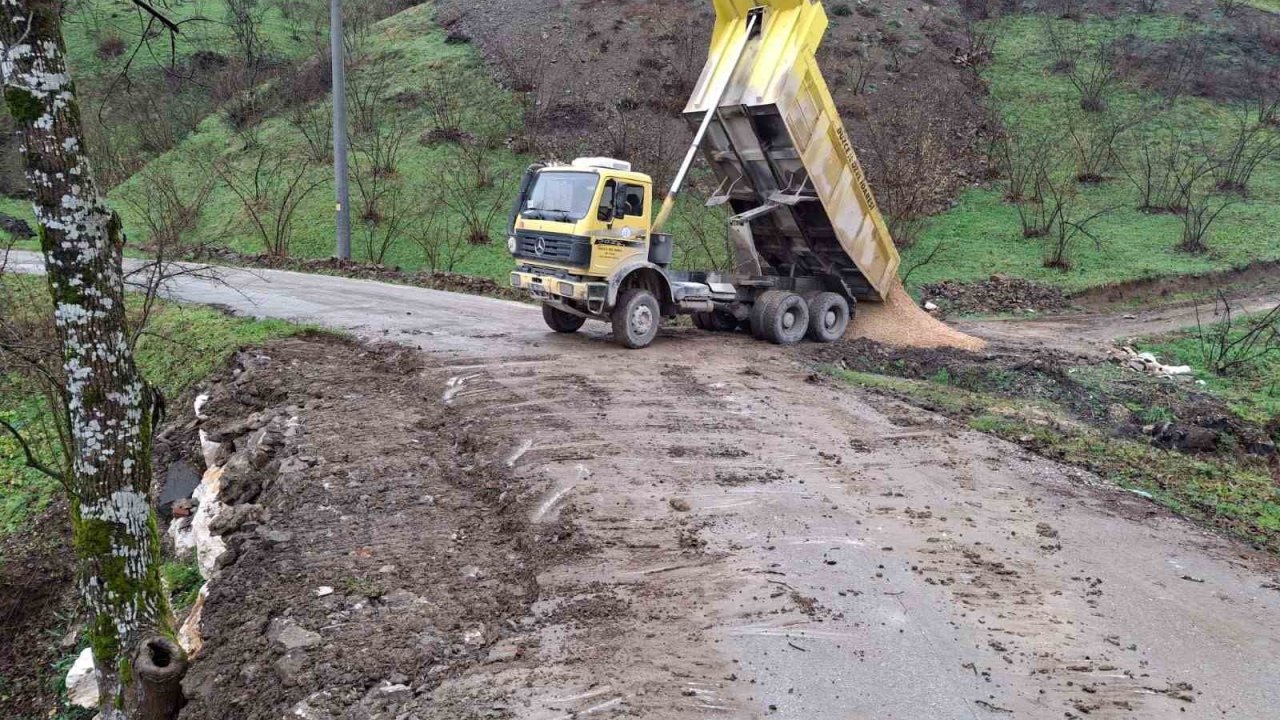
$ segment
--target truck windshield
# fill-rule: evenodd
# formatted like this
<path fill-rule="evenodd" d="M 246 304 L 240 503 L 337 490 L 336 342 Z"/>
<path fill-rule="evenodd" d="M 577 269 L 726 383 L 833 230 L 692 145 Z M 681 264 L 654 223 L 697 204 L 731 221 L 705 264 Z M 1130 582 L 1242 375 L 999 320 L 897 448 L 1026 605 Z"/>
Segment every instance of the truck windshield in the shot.
<path fill-rule="evenodd" d="M 538 174 L 529 192 L 520 215 L 525 218 L 566 222 L 582 220 L 590 212 L 599 177 L 592 172 L 545 171 Z"/>

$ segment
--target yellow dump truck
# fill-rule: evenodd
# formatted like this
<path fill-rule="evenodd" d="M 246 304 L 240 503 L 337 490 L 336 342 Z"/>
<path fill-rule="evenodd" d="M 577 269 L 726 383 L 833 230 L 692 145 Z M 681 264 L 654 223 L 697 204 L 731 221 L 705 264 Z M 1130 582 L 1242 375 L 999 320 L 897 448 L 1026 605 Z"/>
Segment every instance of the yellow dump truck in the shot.
<path fill-rule="evenodd" d="M 819 0 L 713 0 L 717 18 L 708 60 L 684 114 L 695 132 L 693 142 L 653 222 L 653 180 L 621 160 L 583 157 L 568 165 L 533 165 L 524 175 L 510 216 L 508 246 L 517 264 L 510 283 L 541 302 L 547 325 L 557 332 L 576 332 L 588 318 L 611 322 L 616 340 L 627 348 L 644 348 L 655 339 L 662 319 L 692 313 L 696 326 L 710 330 L 748 329 L 759 338 L 788 345 L 805 338 L 828 342 L 843 336 L 859 300 L 882 301 L 895 281 L 899 258 L 814 57 L 829 22 Z M 672 271 L 673 238 L 662 231 L 695 157 L 701 152 L 720 184 L 706 204 L 728 207 L 733 268 L 726 272 Z"/>

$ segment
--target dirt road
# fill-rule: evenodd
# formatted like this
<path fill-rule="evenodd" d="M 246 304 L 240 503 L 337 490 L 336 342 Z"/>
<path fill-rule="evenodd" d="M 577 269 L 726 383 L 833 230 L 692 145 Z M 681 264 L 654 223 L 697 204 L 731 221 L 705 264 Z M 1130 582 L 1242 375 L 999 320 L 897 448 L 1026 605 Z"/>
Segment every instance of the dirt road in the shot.
<path fill-rule="evenodd" d="M 966 332 L 991 340 L 1039 347 L 1047 345 L 1089 354 L 1094 354 L 1135 338 L 1159 334 L 1197 326 L 1198 321 L 1208 325 L 1222 320 L 1215 313 L 1215 304 L 1211 301 L 1185 301 L 1132 310 L 1089 311 L 1080 313 L 1012 318 L 958 321 L 955 325 Z M 1280 303 L 1280 291 L 1272 288 L 1249 291 L 1239 297 L 1232 297 L 1232 313 L 1238 315 L 1268 310 Z"/>
<path fill-rule="evenodd" d="M 530 523 L 573 522 L 592 549 L 540 571 L 526 656 L 481 666 L 438 687 L 434 696 L 450 708 L 470 707 L 472 717 L 569 718 L 790 718 L 794 720 L 1036 718 L 1272 718 L 1280 704 L 1280 571 L 1273 559 L 1206 533 L 1131 494 L 915 408 L 862 394 L 811 375 L 794 354 L 741 337 L 667 330 L 647 352 L 623 351 L 594 323 L 568 338 L 546 332 L 535 309 L 514 303 L 320 276 L 230 271 L 231 290 L 188 281 L 173 288 L 174 297 L 337 328 L 420 347 L 441 380 L 433 398 L 488 428 L 487 457 L 508 466 L 522 491 L 535 494 Z M 572 622 L 554 621 L 565 607 L 575 608 Z"/>

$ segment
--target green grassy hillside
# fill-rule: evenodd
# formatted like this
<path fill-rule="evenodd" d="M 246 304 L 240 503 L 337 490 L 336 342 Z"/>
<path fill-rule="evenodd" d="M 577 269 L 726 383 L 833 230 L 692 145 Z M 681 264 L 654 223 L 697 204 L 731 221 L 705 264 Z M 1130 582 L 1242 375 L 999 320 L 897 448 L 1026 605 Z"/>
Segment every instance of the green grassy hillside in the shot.
<path fill-rule="evenodd" d="M 934 218 L 920 243 L 905 253 L 904 264 L 909 267 L 941 247 L 933 262 L 911 274 L 912 286 L 946 279 L 979 280 L 998 273 L 1040 281 L 1074 291 L 1135 279 L 1207 272 L 1280 257 L 1280 164 L 1274 158 L 1263 163 L 1254 176 L 1246 198 L 1225 210 L 1211 230 L 1206 254 L 1191 254 L 1175 249 L 1181 240 L 1182 222 L 1173 214 L 1148 214 L 1137 210 L 1135 190 L 1117 168 L 1101 183 L 1079 185 L 1081 216 L 1114 207 L 1090 226 L 1101 242 L 1079 241 L 1068 271 L 1045 267 L 1046 243 L 1042 239 L 1023 239 L 1015 205 L 1005 201 L 999 188 L 975 188 L 964 193 L 954 208 Z M 1049 70 L 1054 61 L 1042 17 L 1011 17 L 988 23 L 985 28 L 998 39 L 994 61 L 983 73 L 1002 120 L 1038 137 L 1064 132 L 1071 123 L 1086 123 L 1086 114 L 1079 106 L 1079 96 L 1066 77 Z M 1119 141 L 1120 162 L 1133 162 L 1140 147 L 1169 130 L 1190 142 L 1224 143 L 1233 110 L 1224 105 L 1185 95 L 1166 109 L 1151 110 L 1148 119 Z M 1065 32 L 1077 29 L 1092 37 L 1113 38 L 1128 30 L 1147 40 L 1163 40 L 1209 29 L 1173 16 L 1138 16 L 1113 21 L 1094 19 L 1082 24 L 1066 20 L 1051 21 Z M 1158 105 L 1155 94 L 1123 84 L 1108 102 L 1111 115 L 1133 114 Z"/>

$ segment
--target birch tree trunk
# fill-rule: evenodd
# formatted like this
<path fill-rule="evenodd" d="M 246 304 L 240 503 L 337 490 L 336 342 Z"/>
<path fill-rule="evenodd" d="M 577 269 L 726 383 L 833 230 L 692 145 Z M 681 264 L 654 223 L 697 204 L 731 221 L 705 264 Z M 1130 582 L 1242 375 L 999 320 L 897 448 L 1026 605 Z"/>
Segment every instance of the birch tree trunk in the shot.
<path fill-rule="evenodd" d="M 3 46 L 4 100 L 23 137 L 24 168 L 31 187 L 65 374 L 64 421 L 68 430 L 71 477 L 67 478 L 80 589 L 90 616 L 89 636 L 97 670 L 102 720 L 147 717 L 146 679 L 135 671 L 160 664 L 171 673 L 176 662 L 185 668 L 186 659 L 176 645 L 173 615 L 161 581 L 158 525 L 148 499 L 152 475 L 151 440 L 160 405 L 156 394 L 141 376 L 128 345 L 121 259 L 124 234 L 119 219 L 106 205 L 96 185 L 84 150 L 81 116 L 65 61 L 59 0 L 0 0 L 0 42 Z"/>

